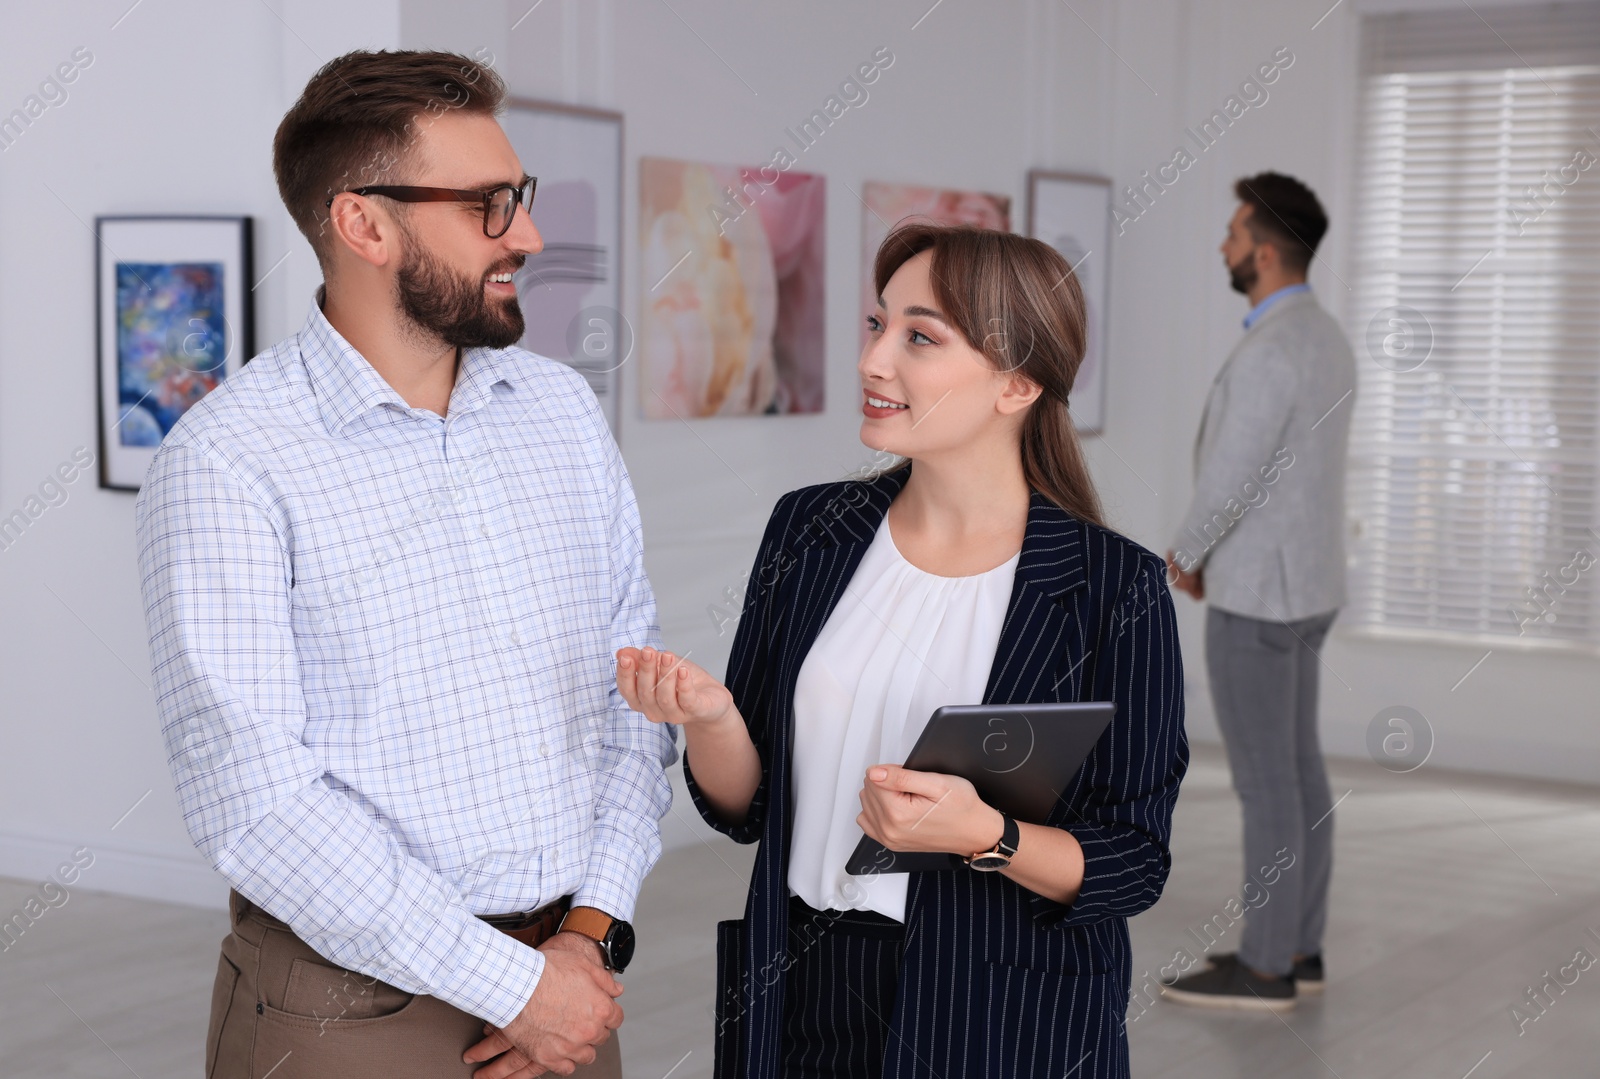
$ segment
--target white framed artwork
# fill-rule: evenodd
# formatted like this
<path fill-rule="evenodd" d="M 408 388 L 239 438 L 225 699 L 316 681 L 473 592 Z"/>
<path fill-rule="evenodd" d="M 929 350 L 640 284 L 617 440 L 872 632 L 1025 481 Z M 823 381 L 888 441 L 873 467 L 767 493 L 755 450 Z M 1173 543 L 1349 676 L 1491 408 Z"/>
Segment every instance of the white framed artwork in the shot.
<path fill-rule="evenodd" d="M 1076 429 L 1082 434 L 1098 434 L 1104 430 L 1107 365 L 1106 329 L 1108 325 L 1111 180 L 1103 177 L 1035 169 L 1028 173 L 1027 235 L 1044 241 L 1064 257 L 1073 269 L 1085 297 L 1087 312 L 1087 343 L 1085 356 L 1069 398 Z"/>

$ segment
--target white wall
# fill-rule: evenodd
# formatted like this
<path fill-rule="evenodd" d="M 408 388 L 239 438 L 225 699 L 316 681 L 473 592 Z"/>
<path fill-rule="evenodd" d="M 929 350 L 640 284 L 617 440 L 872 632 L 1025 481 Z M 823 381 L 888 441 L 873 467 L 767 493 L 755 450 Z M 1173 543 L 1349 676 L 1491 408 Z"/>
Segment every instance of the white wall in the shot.
<path fill-rule="evenodd" d="M 283 212 L 271 174 L 271 134 L 315 67 L 351 47 L 398 45 L 399 5 L 371 0 L 296 0 L 222 5 L 203 0 L 102 0 L 92 3 L 36 6 L 8 21 L 0 42 L 0 113 L 9 115 L 80 44 L 94 55 L 62 104 L 44 113 L 0 158 L 0 515 L 10 515 L 77 446 L 95 450 L 94 217 L 120 213 L 249 213 L 256 219 L 257 340 L 267 344 L 298 327 L 318 278 L 308 247 Z M 81 886 L 211 904 L 225 899 L 225 887 L 193 851 L 177 810 L 154 707 L 134 548 L 133 494 L 99 490 L 92 470 L 71 484 L 67 502 L 50 509 L 0 555 L 0 663 L 0 876 L 38 877 L 84 844 L 97 856 Z"/>
<path fill-rule="evenodd" d="M 1168 159 L 1193 126 L 1283 44 L 1297 59 L 1252 111 L 1114 242 L 1108 432 L 1087 447 L 1115 522 L 1144 544 L 1162 549 L 1188 498 L 1189 450 L 1207 385 L 1237 336 L 1245 301 L 1229 291 L 1217 252 L 1235 178 L 1270 166 L 1300 175 L 1324 196 L 1335 226 L 1312 283 L 1341 315 L 1351 168 L 1355 3 L 1342 4 L 1313 31 L 1324 6 L 1212 0 L 1018 0 L 1012 3 L 738 5 L 720 0 L 521 0 L 460 6 L 431 0 L 221 5 L 175 0 L 129 6 L 128 2 L 37 8 L 0 38 L 0 112 L 9 112 L 78 44 L 96 54 L 64 103 L 0 156 L 0 509 L 9 514 L 75 446 L 94 446 L 93 215 L 120 212 L 244 212 L 257 216 L 257 274 L 281 262 L 257 290 L 259 345 L 297 329 L 317 280 L 314 262 L 278 202 L 270 173 L 270 134 L 316 64 L 354 46 L 488 48 L 518 95 L 611 107 L 626 113 L 625 310 L 635 312 L 636 162 L 641 155 L 756 164 L 880 44 L 896 54 L 864 109 L 852 109 L 797 166 L 828 176 L 828 412 L 814 417 L 641 422 L 628 370 L 622 442 L 644 512 L 648 560 L 669 645 L 720 672 L 729 646 L 706 612 L 747 569 L 768 510 L 782 491 L 838 476 L 865 460 L 854 411 L 861 183 L 869 179 L 977 187 L 1012 195 L 1019 222 L 1030 165 L 1102 173 L 1125 185 Z M 131 495 L 96 490 L 89 476 L 0 557 L 0 730 L 0 875 L 38 875 L 79 844 L 98 852 L 84 886 L 214 904 L 221 886 L 192 852 L 170 789 L 152 698 L 133 547 Z M 1600 779 L 1600 739 L 1591 719 L 1599 676 L 1594 661 L 1496 652 L 1454 693 L 1450 688 L 1484 651 L 1457 646 L 1378 645 L 1335 634 L 1328 651 L 1324 697 L 1328 747 L 1359 756 L 1367 722 L 1383 706 L 1408 703 L 1430 717 L 1439 738 L 1433 764 L 1578 779 Z M 1191 732 L 1213 738 L 1196 607 L 1180 597 L 1191 682 Z M 675 813 L 668 842 L 692 843 L 701 826 Z"/>

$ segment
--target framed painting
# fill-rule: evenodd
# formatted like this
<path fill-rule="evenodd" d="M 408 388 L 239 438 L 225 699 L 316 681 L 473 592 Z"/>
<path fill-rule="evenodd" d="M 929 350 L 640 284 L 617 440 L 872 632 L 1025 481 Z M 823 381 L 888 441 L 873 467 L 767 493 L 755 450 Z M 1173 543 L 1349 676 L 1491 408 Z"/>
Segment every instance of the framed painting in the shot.
<path fill-rule="evenodd" d="M 1027 235 L 1044 241 L 1061 254 L 1076 275 L 1085 298 L 1087 310 L 1087 347 L 1070 396 L 1071 410 L 1077 431 L 1087 434 L 1102 433 L 1105 424 L 1106 330 L 1108 325 L 1111 182 L 1108 178 L 1032 169 L 1028 175 L 1028 208 Z"/>
<path fill-rule="evenodd" d="M 243 365 L 254 352 L 252 290 L 252 219 L 245 216 L 103 216 L 96 219 L 97 339 L 100 487 L 137 492 L 161 441 L 187 410 Z"/>
<path fill-rule="evenodd" d="M 819 413 L 824 407 L 825 178 L 771 165 L 744 168 L 645 157 L 640 163 L 639 258 L 641 410 L 650 419 Z"/>
<path fill-rule="evenodd" d="M 945 224 L 967 224 L 1004 231 L 1011 230 L 1011 197 L 1000 194 L 869 181 L 863 185 L 862 270 L 860 299 L 861 309 L 856 314 L 860 325 L 859 340 L 864 348 L 868 335 L 864 319 L 875 307 L 876 297 L 873 285 L 873 269 L 878 248 L 894 226 L 909 218 Z"/>
<path fill-rule="evenodd" d="M 623 117 L 619 112 L 514 98 L 500 120 L 526 172 L 539 178 L 531 215 L 545 242 L 542 252 L 529 258 L 514 278 L 527 327 L 519 344 L 532 352 L 567 364 L 585 376 L 616 438 L 619 433 L 621 370 L 633 355 L 634 333 L 621 312 L 621 245 Z"/>

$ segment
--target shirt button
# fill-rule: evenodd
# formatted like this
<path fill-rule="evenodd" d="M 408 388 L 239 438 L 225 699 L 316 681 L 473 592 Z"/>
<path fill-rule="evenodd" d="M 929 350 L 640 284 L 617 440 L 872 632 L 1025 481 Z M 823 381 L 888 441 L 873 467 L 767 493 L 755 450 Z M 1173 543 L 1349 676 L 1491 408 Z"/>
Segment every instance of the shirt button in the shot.
<path fill-rule="evenodd" d="M 481 536 L 486 540 L 491 538 L 491 534 L 489 528 L 485 525 L 480 525 L 478 530 Z"/>
<path fill-rule="evenodd" d="M 551 751 L 549 746 L 546 742 L 539 745 L 539 751 L 541 755 L 546 757 L 550 756 Z"/>
<path fill-rule="evenodd" d="M 514 646 L 520 646 L 522 642 L 520 632 L 514 628 L 508 634 L 508 641 Z"/>

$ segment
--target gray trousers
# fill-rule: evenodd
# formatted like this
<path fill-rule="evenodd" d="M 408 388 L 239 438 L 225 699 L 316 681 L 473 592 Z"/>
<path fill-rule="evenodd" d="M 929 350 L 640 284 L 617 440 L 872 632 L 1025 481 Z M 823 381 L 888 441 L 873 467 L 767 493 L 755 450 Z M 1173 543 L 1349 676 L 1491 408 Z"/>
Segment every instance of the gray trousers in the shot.
<path fill-rule="evenodd" d="M 1241 800 L 1246 884 L 1242 893 L 1246 916 L 1239 952 L 1242 963 L 1273 976 L 1289 974 L 1294 956 L 1319 954 L 1325 925 L 1332 858 L 1332 799 L 1318 737 L 1317 723 L 1320 650 L 1337 611 L 1289 623 L 1246 617 L 1210 607 L 1206 625 L 1206 659 L 1217 722 L 1225 744 L 1234 786 Z"/>

